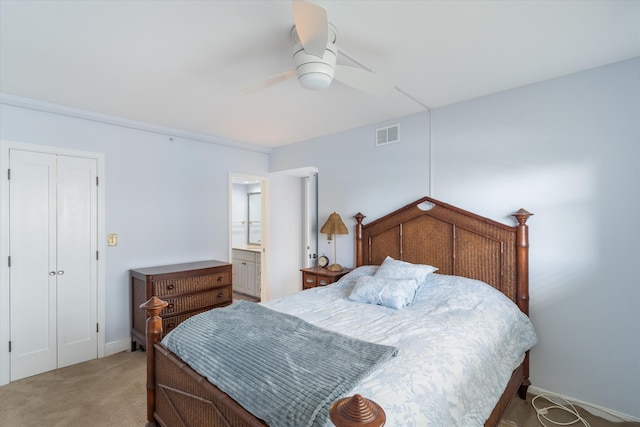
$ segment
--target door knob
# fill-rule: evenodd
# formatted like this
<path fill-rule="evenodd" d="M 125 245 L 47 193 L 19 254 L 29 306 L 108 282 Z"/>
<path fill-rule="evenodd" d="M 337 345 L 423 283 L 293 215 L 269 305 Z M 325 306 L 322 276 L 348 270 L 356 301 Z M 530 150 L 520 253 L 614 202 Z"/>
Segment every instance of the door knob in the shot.
<path fill-rule="evenodd" d="M 62 270 L 60 270 L 56 273 L 59 275 L 63 275 L 64 273 L 64 271 Z"/>
<path fill-rule="evenodd" d="M 54 271 L 50 271 L 49 274 L 51 276 L 55 276 L 56 274 L 56 272 Z"/>

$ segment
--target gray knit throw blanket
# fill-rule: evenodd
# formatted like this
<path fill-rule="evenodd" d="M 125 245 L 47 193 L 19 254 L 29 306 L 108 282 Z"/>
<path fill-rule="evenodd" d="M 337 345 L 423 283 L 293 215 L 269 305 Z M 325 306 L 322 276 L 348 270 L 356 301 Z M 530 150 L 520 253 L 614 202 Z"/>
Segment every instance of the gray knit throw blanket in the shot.
<path fill-rule="evenodd" d="M 278 312 L 250 302 L 239 301 L 229 306 L 211 310 L 193 317 L 182 323 L 162 340 L 164 345 L 212 383 L 228 394 L 248 411 L 273 427 L 319 427 L 328 425 L 328 407 L 336 400 L 349 392 L 362 380 L 386 361 L 397 354 L 397 348 L 363 341 L 317 327 L 294 316 Z"/>

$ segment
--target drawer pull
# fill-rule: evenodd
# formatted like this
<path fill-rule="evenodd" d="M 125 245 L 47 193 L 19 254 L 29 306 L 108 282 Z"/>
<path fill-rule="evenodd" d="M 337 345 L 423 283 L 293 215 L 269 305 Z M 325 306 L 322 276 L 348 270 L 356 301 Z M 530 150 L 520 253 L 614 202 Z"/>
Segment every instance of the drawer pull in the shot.
<path fill-rule="evenodd" d="M 222 276 L 218 276 L 217 279 L 218 282 L 220 282 L 224 279 L 223 278 Z"/>
<path fill-rule="evenodd" d="M 172 309 L 174 308 L 174 304 L 173 303 L 169 303 L 167 307 L 168 309 Z"/>
<path fill-rule="evenodd" d="M 308 283 L 313 283 L 314 280 L 310 278 L 307 278 L 306 281 Z"/>
<path fill-rule="evenodd" d="M 223 297 L 223 293 L 221 292 L 219 292 L 217 296 L 217 298 L 222 298 Z"/>
<path fill-rule="evenodd" d="M 167 286 L 168 291 L 169 290 L 173 290 L 175 287 L 175 285 L 173 284 L 171 284 Z"/>
<path fill-rule="evenodd" d="M 320 284 L 324 286 L 325 284 L 326 286 L 328 282 L 325 280 L 320 280 Z"/>
<path fill-rule="evenodd" d="M 172 329 L 176 326 L 175 325 L 172 321 L 172 323 L 170 323 L 167 325 L 167 329 Z"/>

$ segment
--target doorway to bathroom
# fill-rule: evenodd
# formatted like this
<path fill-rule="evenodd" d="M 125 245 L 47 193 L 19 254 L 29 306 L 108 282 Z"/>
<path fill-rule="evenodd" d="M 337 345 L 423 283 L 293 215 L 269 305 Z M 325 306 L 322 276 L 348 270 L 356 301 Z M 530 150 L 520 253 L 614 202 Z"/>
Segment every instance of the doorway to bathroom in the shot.
<path fill-rule="evenodd" d="M 233 282 L 234 299 L 242 299 L 257 302 L 263 300 L 263 274 L 265 263 L 267 225 L 266 216 L 266 178 L 240 175 L 232 175 L 230 181 L 230 197 L 231 201 L 230 226 L 231 261 L 233 265 Z"/>

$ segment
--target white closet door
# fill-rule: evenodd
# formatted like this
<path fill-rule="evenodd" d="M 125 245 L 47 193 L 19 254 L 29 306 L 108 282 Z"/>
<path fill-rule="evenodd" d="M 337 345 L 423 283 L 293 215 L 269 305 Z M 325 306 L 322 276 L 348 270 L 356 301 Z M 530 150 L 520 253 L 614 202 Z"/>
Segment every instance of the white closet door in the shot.
<path fill-rule="evenodd" d="M 11 169 L 10 194 L 9 198 L 10 210 L 10 243 L 11 251 L 10 288 L 11 312 L 10 316 L 11 342 L 11 381 L 55 369 L 57 364 L 56 311 L 56 288 L 57 276 L 48 274 L 56 269 L 56 159 L 53 155 L 10 150 Z"/>
<path fill-rule="evenodd" d="M 12 264 L 10 268 L 11 354 L 11 381 L 88 360 L 97 357 L 97 188 L 96 184 L 97 162 L 93 159 L 10 150 L 10 248 Z"/>
<path fill-rule="evenodd" d="M 57 308 L 58 330 L 58 368 L 92 359 L 97 358 L 97 273 L 96 269 L 97 235 L 97 188 L 96 184 L 97 162 L 93 159 L 58 156 L 57 195 Z"/>

